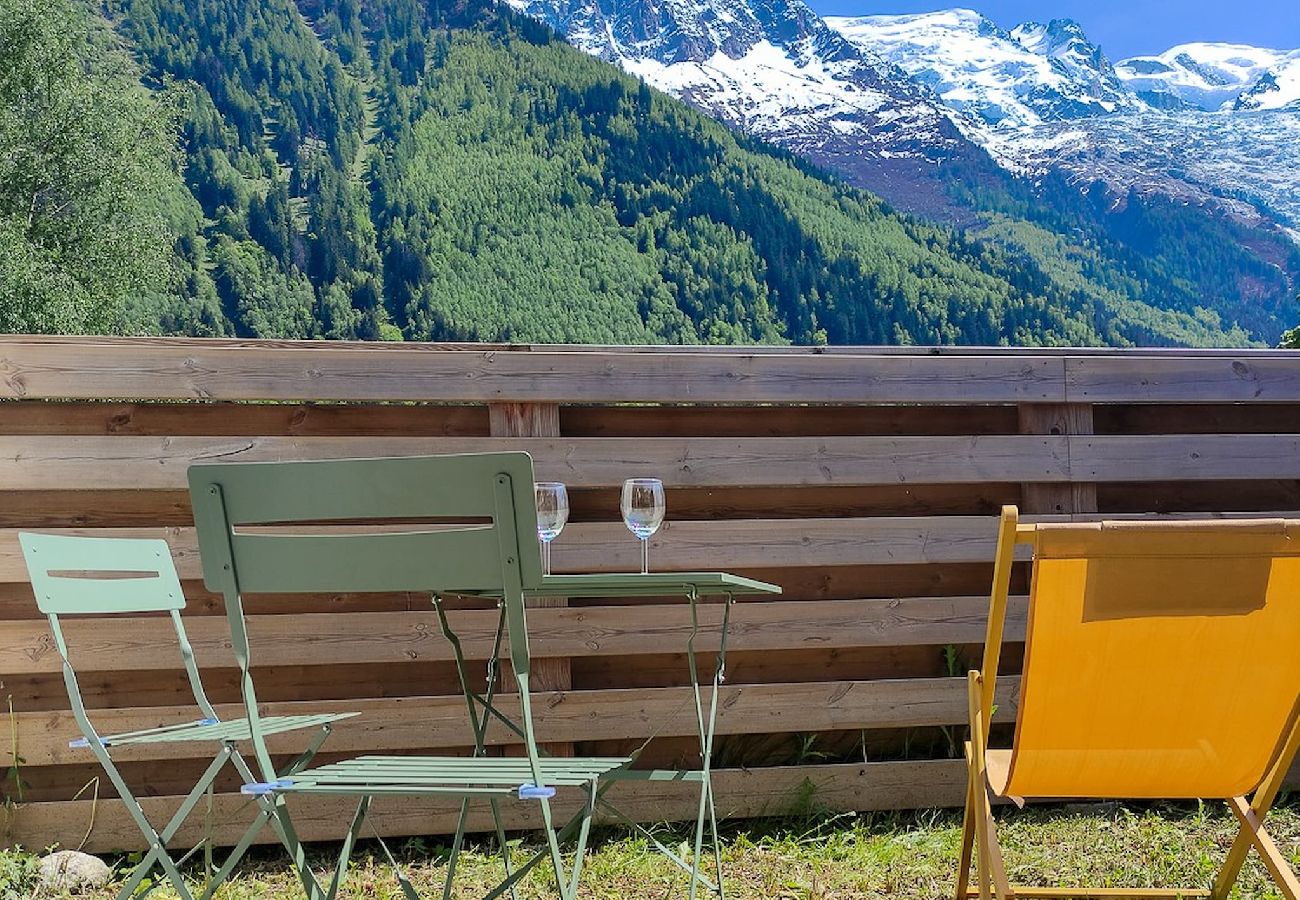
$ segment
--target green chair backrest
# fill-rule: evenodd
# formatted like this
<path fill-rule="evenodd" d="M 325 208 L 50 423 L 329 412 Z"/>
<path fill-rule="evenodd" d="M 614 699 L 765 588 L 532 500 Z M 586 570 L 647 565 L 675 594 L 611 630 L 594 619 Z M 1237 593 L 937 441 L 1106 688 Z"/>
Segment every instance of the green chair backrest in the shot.
<path fill-rule="evenodd" d="M 20 532 L 19 541 L 39 609 L 48 616 L 53 639 L 62 658 L 65 683 L 75 717 L 86 739 L 98 749 L 98 737 L 86 716 L 79 687 L 59 620 L 59 616 L 130 614 L 167 611 L 177 636 L 178 647 L 196 704 L 206 719 L 217 717 L 206 695 L 180 614 L 186 603 L 168 543 L 159 539 L 100 538 Z"/>
<path fill-rule="evenodd" d="M 274 593 L 418 591 L 439 594 L 460 590 L 499 591 L 505 600 L 512 665 L 520 691 L 523 722 L 530 759 L 537 757 L 528 698 L 529 656 L 523 588 L 541 585 L 542 569 L 537 535 L 532 460 L 525 452 L 422 457 L 202 464 L 190 466 L 188 477 L 206 586 L 223 594 L 255 756 L 266 780 L 278 777 L 261 731 L 242 596 L 246 593 Z"/>
<path fill-rule="evenodd" d="M 185 600 L 167 542 L 162 540 L 103 538 L 27 533 L 20 533 L 19 540 L 39 609 L 48 615 L 94 615 L 167 611 L 184 609 Z"/>
<path fill-rule="evenodd" d="M 524 452 L 421 457 L 193 465 L 188 473 L 206 585 L 214 591 L 248 593 L 493 590 L 505 588 L 503 571 L 514 568 L 523 587 L 540 586 L 542 571 L 538 544 L 531 458 Z"/>

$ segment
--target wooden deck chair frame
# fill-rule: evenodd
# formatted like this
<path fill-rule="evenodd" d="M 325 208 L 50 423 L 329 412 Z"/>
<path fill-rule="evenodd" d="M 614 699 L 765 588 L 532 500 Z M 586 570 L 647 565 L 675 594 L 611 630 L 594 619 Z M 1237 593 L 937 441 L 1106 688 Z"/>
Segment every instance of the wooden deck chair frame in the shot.
<path fill-rule="evenodd" d="M 450 898 L 470 800 L 489 801 L 507 875 L 487 898 L 515 893 L 517 882 L 538 863 L 549 858 L 560 897 L 571 900 L 576 894 L 601 780 L 630 763 L 628 758 L 545 758 L 538 748 L 530 700 L 530 658 L 523 586 L 541 583 L 531 458 L 519 452 L 451 456 L 195 465 L 188 472 L 206 585 L 224 597 L 260 779 L 250 779 L 243 792 L 268 798 L 281 827 L 296 847 L 295 862 L 311 900 L 332 900 L 340 886 L 353 848 L 376 796 L 446 796 L 461 799 L 461 814 L 442 896 Z M 458 642 L 453 641 L 475 746 L 473 757 L 364 757 L 301 770 L 286 778 L 276 771 L 259 728 L 258 704 L 252 674 L 252 653 L 243 612 L 243 594 L 333 591 L 419 591 L 432 595 L 445 631 L 453 639 L 439 598 L 446 593 L 483 591 L 502 597 L 494 660 L 505 638 L 518 689 L 521 714 L 517 728 L 526 758 L 485 757 L 485 735 L 493 700 L 472 690 Z M 308 871 L 285 797 L 303 795 L 352 795 L 359 798 L 330 883 L 322 888 Z M 499 803 L 510 798 L 538 802 L 547 845 L 523 866 L 511 868 Z M 550 803 L 558 788 L 583 790 L 584 800 L 566 824 L 558 823 Z M 419 898 L 380 837 L 407 900 Z M 257 532 L 258 525 L 309 526 L 295 534 Z M 349 533 L 313 533 L 310 527 L 345 522 Z M 566 864 L 560 843 L 577 834 L 572 862 Z M 383 520 L 408 522 L 368 531 L 356 525 Z M 432 528 L 426 523 L 433 518 L 462 521 Z"/>
<path fill-rule="evenodd" d="M 1185 898 L 1207 896 L 1216 900 L 1226 900 L 1252 847 L 1256 850 L 1285 900 L 1300 900 L 1300 883 L 1263 824 L 1300 749 L 1300 689 L 1288 724 L 1280 736 L 1258 736 L 1264 740 L 1277 740 L 1272 759 L 1252 796 L 1233 796 L 1225 799 L 1241 826 L 1211 889 L 1099 888 L 1060 888 L 1013 885 L 1009 883 L 991 809 L 994 795 L 989 776 L 988 740 L 1016 546 L 1036 543 L 1036 525 L 1020 524 L 1015 506 L 1002 507 L 982 668 L 968 673 L 968 707 L 971 739 L 966 746 L 968 778 L 956 898 L 1049 898 L 1114 897 Z M 975 861 L 976 885 L 969 885 L 971 862 Z"/>
<path fill-rule="evenodd" d="M 184 822 L 206 796 L 210 805 L 214 782 L 228 764 L 247 780 L 253 775 L 236 744 L 251 737 L 246 720 L 222 721 L 207 698 L 181 616 L 186 601 L 166 541 L 20 533 L 20 545 L 40 611 L 47 615 L 53 640 L 62 660 L 62 669 L 71 709 L 83 738 L 70 741 L 70 748 L 88 748 L 97 759 L 147 843 L 149 849 L 119 890 L 119 899 L 134 896 L 154 867 L 160 868 L 182 900 L 193 900 L 179 868 L 203 847 L 207 883 L 199 898 L 206 900 L 222 885 L 263 828 L 269 825 L 288 847 L 293 843 L 281 830 L 268 800 L 258 799 L 259 811 L 219 869 L 213 870 L 211 835 L 175 860 L 167 848 Z M 199 720 L 106 736 L 100 735 L 89 719 L 60 621 L 63 616 L 96 616 L 166 612 L 171 619 Z M 216 744 L 214 758 L 165 826 L 159 831 L 148 819 L 112 757 L 110 747 L 181 742 Z M 264 719 L 264 728 L 271 733 L 318 729 L 301 755 L 282 771 L 286 776 L 308 765 L 329 734 L 331 724 L 345 715 L 282 716 Z M 164 882 L 151 882 L 144 894 Z"/>

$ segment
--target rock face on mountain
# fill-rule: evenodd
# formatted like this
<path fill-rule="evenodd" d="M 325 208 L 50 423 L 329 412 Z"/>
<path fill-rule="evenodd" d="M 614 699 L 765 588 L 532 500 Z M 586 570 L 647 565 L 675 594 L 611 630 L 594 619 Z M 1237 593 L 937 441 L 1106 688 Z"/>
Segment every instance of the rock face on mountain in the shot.
<path fill-rule="evenodd" d="M 864 52 L 872 53 L 898 65 L 919 82 L 935 91 L 947 107 L 972 115 L 989 126 L 1036 125 L 1046 121 L 1109 114 L 1145 106 L 1122 83 L 1101 50 L 1089 42 L 1077 24 L 1068 20 L 1054 20 L 1046 25 L 1028 23 L 1008 32 L 973 10 L 955 9 L 918 15 L 828 18 L 825 22 Z"/>

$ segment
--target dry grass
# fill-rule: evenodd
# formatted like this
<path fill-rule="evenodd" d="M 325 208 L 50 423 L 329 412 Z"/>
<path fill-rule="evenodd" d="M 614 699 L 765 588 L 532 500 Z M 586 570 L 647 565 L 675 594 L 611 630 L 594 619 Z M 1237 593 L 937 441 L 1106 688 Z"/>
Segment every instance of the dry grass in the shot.
<path fill-rule="evenodd" d="M 950 897 L 961 825 L 955 814 L 933 812 L 902 815 L 831 817 L 735 830 L 728 835 L 724 851 L 727 894 L 736 900 L 840 900 L 844 898 L 900 898 L 924 900 Z M 1040 809 L 999 813 L 1000 831 L 1012 879 L 1016 882 L 1098 886 L 1207 886 L 1235 831 L 1235 822 L 1220 804 Z M 582 897 L 597 900 L 685 897 L 685 878 L 644 841 L 616 831 L 604 834 L 587 860 Z M 228 900 L 291 900 L 302 895 L 279 855 L 267 848 L 248 861 L 220 895 Z M 376 846 L 365 845 L 348 877 L 342 897 L 402 900 L 391 868 Z M 440 897 L 446 847 L 414 839 L 396 847 L 412 881 L 426 897 Z M 457 898 L 481 897 L 499 874 L 499 861 L 484 844 L 462 858 Z M 1300 866 L 1300 804 L 1277 809 L 1269 818 L 1270 830 L 1294 865 Z M 1240 898 L 1276 897 L 1260 864 L 1252 857 L 1234 896 Z M 545 868 L 533 873 L 520 890 L 521 898 L 551 897 Z M 23 871 L 14 854 L 0 854 L 0 880 L 6 871 Z M 533 845 L 526 838 L 512 848 L 519 859 L 525 859 Z M 662 837 L 673 845 L 683 840 L 682 833 L 665 830 Z M 170 899 L 176 895 L 165 886 L 151 896 Z M 91 900 L 109 900 L 115 892 L 106 889 Z"/>

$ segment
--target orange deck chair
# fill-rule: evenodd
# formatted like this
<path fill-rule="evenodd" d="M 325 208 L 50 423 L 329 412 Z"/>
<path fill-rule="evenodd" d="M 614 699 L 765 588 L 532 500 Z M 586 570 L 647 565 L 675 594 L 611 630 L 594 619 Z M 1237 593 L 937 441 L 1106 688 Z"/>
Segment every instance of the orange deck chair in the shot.
<path fill-rule="evenodd" d="M 1300 883 L 1262 825 L 1300 744 L 1300 521 L 1240 520 L 1019 525 L 1015 506 L 1002 509 L 983 669 L 969 672 L 970 741 L 966 752 L 969 776 L 957 897 L 1208 897 L 1225 900 L 1252 846 L 1258 851 L 1284 898 L 1300 900 Z M 1010 886 L 990 810 L 992 795 L 1014 799 L 1225 799 L 1240 821 L 1240 830 L 1211 889 L 1098 889 Z M 1015 546 L 1030 545 L 1033 559 L 1025 656 L 1012 749 L 988 749 L 988 737 Z M 972 850 L 976 856 L 977 885 L 969 886 Z"/>

